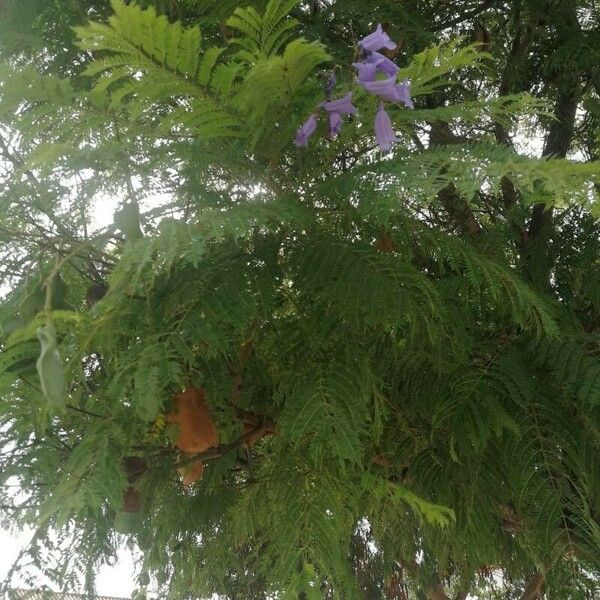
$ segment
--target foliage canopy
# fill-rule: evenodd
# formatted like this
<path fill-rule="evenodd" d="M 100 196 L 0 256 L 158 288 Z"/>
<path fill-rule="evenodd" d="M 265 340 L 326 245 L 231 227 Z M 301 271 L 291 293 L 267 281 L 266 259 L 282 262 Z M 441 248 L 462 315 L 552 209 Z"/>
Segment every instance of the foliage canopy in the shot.
<path fill-rule="evenodd" d="M 111 559 L 124 538 L 141 549 L 140 596 L 148 585 L 167 597 L 395 599 L 536 598 L 597 598 L 600 593 L 600 93 L 600 14 L 591 0 L 442 1 L 318 0 L 157 0 L 132 3 L 121 0 L 0 1 L 0 238 L 2 294 L 0 305 L 0 512 L 6 520 L 34 526 L 37 534 L 17 567 L 32 576 L 39 570 L 63 589 L 94 588 L 94 567 Z M 380 22 L 397 45 L 398 80 L 409 80 L 416 108 L 387 105 L 398 141 L 389 153 L 378 151 L 372 125 L 380 103 L 356 84 L 353 66 L 361 40 Z M 322 113 L 308 148 L 294 147 L 294 132 L 322 103 L 334 72 L 337 98 L 352 90 L 358 114 L 345 116 L 341 135 L 328 137 Z M 182 414 L 208 422 L 209 443 L 191 445 Z"/>

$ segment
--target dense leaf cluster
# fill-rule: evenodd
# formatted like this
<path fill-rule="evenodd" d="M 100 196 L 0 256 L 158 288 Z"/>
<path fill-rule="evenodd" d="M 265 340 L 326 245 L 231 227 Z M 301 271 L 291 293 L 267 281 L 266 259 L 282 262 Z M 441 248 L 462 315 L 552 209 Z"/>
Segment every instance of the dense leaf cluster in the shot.
<path fill-rule="evenodd" d="M 131 1 L 0 2 L 0 273 L 2 277 L 0 379 L 0 510 L 6 521 L 34 525 L 38 530 L 22 561 L 24 577 L 42 570 L 58 587 L 94 589 L 94 568 L 113 557 L 126 529 L 141 551 L 141 589 L 158 588 L 165 597 L 394 599 L 503 598 L 590 598 L 600 594 L 600 227 L 598 215 L 600 104 L 600 17 L 593 2 L 583 0 L 449 1 L 306 0 L 232 1 L 181 0 Z M 380 22 L 397 44 L 398 81 L 409 79 L 416 108 L 387 107 L 399 141 L 388 154 L 378 151 L 371 125 L 379 104 L 353 81 L 356 43 Z M 191 387 L 204 390 L 220 444 L 194 456 L 181 454 L 171 414 L 174 396 Z M 324 99 L 324 85 L 333 69 L 339 97 L 352 90 L 357 109 L 335 141 L 321 134 L 304 150 L 293 146 L 294 131 Z M 184 487 L 180 470 L 202 460 L 203 477 Z M 133 474 L 126 464 L 144 465 Z"/>

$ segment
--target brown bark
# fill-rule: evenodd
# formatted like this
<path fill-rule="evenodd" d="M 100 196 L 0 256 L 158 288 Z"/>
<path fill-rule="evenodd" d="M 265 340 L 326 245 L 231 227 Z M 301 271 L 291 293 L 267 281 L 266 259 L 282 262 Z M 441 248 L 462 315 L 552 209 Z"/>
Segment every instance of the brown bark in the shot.
<path fill-rule="evenodd" d="M 538 26 L 538 18 L 524 18 L 519 8 L 517 8 L 516 19 L 518 23 L 502 75 L 498 92 L 500 96 L 525 91 L 528 87 L 523 81 L 519 81 L 518 77 L 521 65 L 526 56 Z M 501 184 L 501 188 L 503 203 L 506 210 L 510 210 L 517 202 L 519 198 L 519 193 L 509 178 L 503 177 Z M 507 128 L 503 123 L 495 122 L 494 127 L 494 132 L 497 143 L 512 147 L 512 142 Z M 520 235 L 522 243 L 524 242 L 526 233 L 521 224 L 512 221 L 512 224 Z"/>
<path fill-rule="evenodd" d="M 518 80 L 519 74 L 521 70 L 521 65 L 527 54 L 529 48 L 533 40 L 538 27 L 538 21 L 537 17 L 527 16 L 522 15 L 520 9 L 517 8 L 516 16 L 517 26 L 502 74 L 499 89 L 499 95 L 503 95 L 525 91 L 529 86 L 525 85 L 525 82 Z M 506 145 L 513 145 L 505 125 L 495 122 L 494 131 L 497 142 Z"/>
<path fill-rule="evenodd" d="M 438 193 L 438 198 L 445 209 L 452 222 L 465 237 L 473 239 L 477 237 L 481 234 L 482 230 L 481 226 L 475 217 L 468 203 L 464 197 L 459 194 L 454 184 L 451 183 Z M 436 146 L 456 143 L 456 139 L 446 122 L 435 122 L 431 124 L 430 135 L 430 142 L 431 146 Z M 434 100 L 434 106 L 439 104 L 439 100 Z"/>
<path fill-rule="evenodd" d="M 573 138 L 577 106 L 582 94 L 581 80 L 583 75 L 575 69 L 563 69 L 555 74 L 557 91 L 554 113 L 554 119 L 549 129 L 542 156 L 547 157 L 564 158 L 567 154 Z M 547 287 L 551 268 L 548 258 L 548 246 L 553 225 L 553 208 L 543 203 L 538 203 L 533 206 L 526 238 L 525 253 L 525 271 L 531 280 Z M 558 46 L 572 42 L 573 37 L 579 34 L 581 30 L 577 15 L 575 3 L 570 0 L 561 5 L 561 18 L 557 42 Z"/>
<path fill-rule="evenodd" d="M 521 600 L 534 600 L 538 594 L 540 592 L 545 581 L 545 575 L 542 571 L 537 571 L 534 575 L 528 584 L 525 590 L 520 599 Z"/>
<path fill-rule="evenodd" d="M 439 192 L 438 196 L 451 219 L 465 237 L 473 238 L 478 236 L 482 230 L 469 205 L 465 199 L 458 192 L 454 184 L 450 184 Z"/>
<path fill-rule="evenodd" d="M 436 584 L 431 588 L 429 592 L 429 596 L 431 600 L 450 600 L 449 596 L 445 592 L 441 584 Z"/>
<path fill-rule="evenodd" d="M 556 119 L 551 125 L 543 152 L 543 157 L 551 157 L 564 158 L 567 154 L 573 137 L 577 105 L 581 94 L 579 83 L 579 77 L 574 81 L 572 76 L 565 76 L 562 80 L 555 107 L 554 115 Z M 534 205 L 528 233 L 530 239 L 534 239 L 547 227 L 552 223 L 553 208 L 541 203 Z"/>

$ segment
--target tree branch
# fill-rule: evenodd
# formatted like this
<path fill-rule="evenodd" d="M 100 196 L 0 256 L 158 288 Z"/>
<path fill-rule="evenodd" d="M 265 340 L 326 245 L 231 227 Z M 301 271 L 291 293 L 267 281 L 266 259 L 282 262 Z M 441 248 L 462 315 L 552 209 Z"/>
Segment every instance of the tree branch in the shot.
<path fill-rule="evenodd" d="M 83 409 L 74 405 L 70 404 L 66 404 L 66 408 L 70 410 L 78 412 L 82 414 L 96 418 L 103 419 L 108 419 L 109 417 Z"/>
<path fill-rule="evenodd" d="M 430 600 L 451 600 L 444 590 L 441 584 L 438 583 L 431 587 L 429 591 L 429 596 Z"/>
<path fill-rule="evenodd" d="M 15 169 L 23 172 L 35 194 L 43 203 L 43 194 L 40 189 L 42 186 L 40 180 L 36 177 L 32 171 L 24 167 L 25 162 L 21 156 L 15 151 L 10 149 L 9 145 L 0 132 L 0 149 L 4 157 L 13 165 Z M 51 211 L 47 210 L 42 206 L 38 205 L 36 208 L 50 220 L 60 234 L 70 238 L 72 237 L 69 232 Z M 43 234 L 43 227 L 33 219 L 27 215 L 23 215 L 30 224 Z"/>
<path fill-rule="evenodd" d="M 190 455 L 174 464 L 176 468 L 187 467 L 199 461 L 203 461 L 220 458 L 229 451 L 242 447 L 244 443 L 251 439 L 263 427 L 258 425 L 257 427 L 245 433 L 232 443 L 226 444 L 221 444 L 218 446 L 196 454 Z"/>
<path fill-rule="evenodd" d="M 438 197 L 455 226 L 460 230 L 462 234 L 469 238 L 473 238 L 477 237 L 481 234 L 482 229 L 465 198 L 460 195 L 452 182 L 438 193 Z M 430 135 L 430 144 L 433 146 L 450 144 L 456 141 L 454 136 L 450 130 L 448 123 L 444 122 L 435 122 L 431 124 Z M 439 103 L 434 100 L 434 103 Z"/>
<path fill-rule="evenodd" d="M 520 14 L 517 8 L 517 13 L 516 17 L 519 22 L 511 46 L 502 74 L 498 92 L 500 96 L 506 95 L 510 93 L 521 92 L 526 90 L 528 86 L 522 81 L 518 82 L 518 76 L 521 70 L 520 67 L 522 61 L 526 55 L 539 25 L 539 18 L 531 19 L 525 22 L 520 21 Z M 496 122 L 494 125 L 494 131 L 496 139 L 500 144 L 508 145 L 512 145 L 507 129 L 503 124 Z"/>
<path fill-rule="evenodd" d="M 449 28 L 478 16 L 479 15 L 497 5 L 501 5 L 503 3 L 498 0 L 488 0 L 483 2 L 476 8 L 466 12 L 453 19 L 433 26 L 431 30 L 433 33 L 444 29 Z"/>
<path fill-rule="evenodd" d="M 570 147 L 574 132 L 577 106 L 582 93 L 581 82 L 581 73 L 574 69 L 570 70 L 564 69 L 557 73 L 558 82 L 557 86 L 558 90 L 554 113 L 555 118 L 550 126 L 542 156 L 547 157 L 554 157 L 565 158 Z M 543 234 L 551 229 L 553 220 L 553 208 L 548 206 L 544 203 L 538 203 L 534 205 L 527 233 L 527 241 L 530 245 L 527 268 L 532 266 L 535 259 L 541 259 L 547 251 L 549 235 L 545 235 L 545 240 L 541 239 Z M 581 31 L 574 2 L 566 2 L 565 7 L 560 9 L 563 20 L 559 39 L 560 45 L 571 43 L 573 36 Z M 541 279 L 547 280 L 550 268 L 546 267 Z M 531 244 L 539 238 L 542 243 Z M 529 274 L 531 279 L 532 271 L 530 267 Z"/>
<path fill-rule="evenodd" d="M 541 571 L 537 571 L 531 579 L 528 584 L 520 599 L 521 600 L 533 600 L 537 595 L 541 589 L 545 581 L 545 572 Z"/>
<path fill-rule="evenodd" d="M 518 24 L 502 74 L 498 92 L 500 97 L 510 93 L 526 91 L 527 87 L 524 82 L 517 79 L 522 61 L 526 55 L 538 27 L 539 21 L 537 17 L 524 22 L 520 20 L 520 11 L 518 6 L 516 17 Z M 519 201 L 519 193 L 509 178 L 503 177 L 501 181 L 501 190 L 504 207 L 508 211 Z M 497 143 L 512 147 L 512 142 L 507 127 L 499 122 L 494 122 L 494 133 Z M 526 241 L 527 233 L 522 224 L 510 219 L 511 224 L 519 234 L 522 244 Z"/>

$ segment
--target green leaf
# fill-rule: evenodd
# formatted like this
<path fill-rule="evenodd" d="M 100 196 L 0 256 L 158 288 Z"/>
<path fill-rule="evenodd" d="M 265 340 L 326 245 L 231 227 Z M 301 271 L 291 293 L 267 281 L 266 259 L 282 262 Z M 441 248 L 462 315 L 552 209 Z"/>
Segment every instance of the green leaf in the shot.
<path fill-rule="evenodd" d="M 137 202 L 132 202 L 123 206 L 123 208 L 115 214 L 114 219 L 115 226 L 125 235 L 127 241 L 134 241 L 143 237 L 143 234 L 140 227 L 140 217 L 139 206 Z"/>
<path fill-rule="evenodd" d="M 49 402 L 53 410 L 60 411 L 65 407 L 66 401 L 66 387 L 64 371 L 62 361 L 59 353 L 57 349 L 56 332 L 52 323 L 38 329 L 37 334 L 40 344 L 40 353 L 36 363 L 37 370 L 42 390 Z"/>

